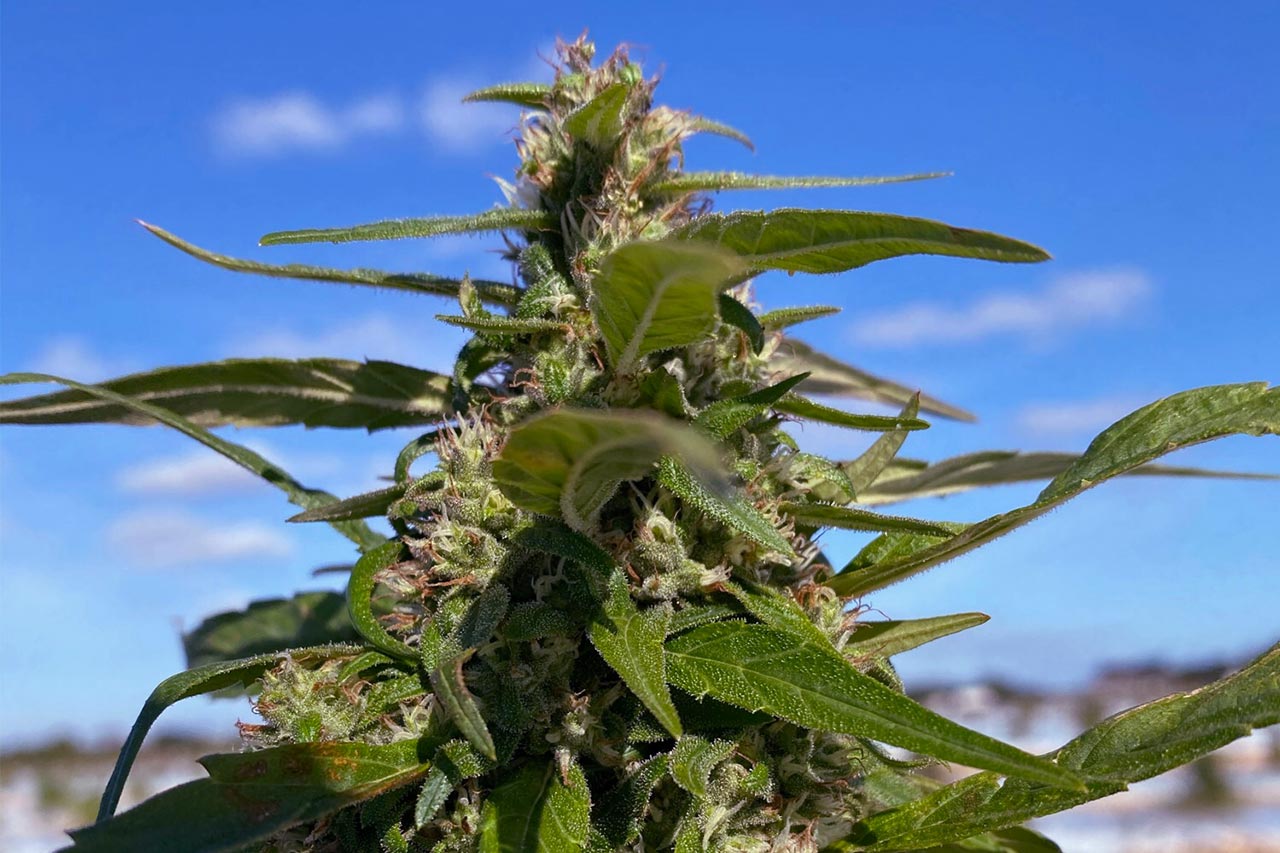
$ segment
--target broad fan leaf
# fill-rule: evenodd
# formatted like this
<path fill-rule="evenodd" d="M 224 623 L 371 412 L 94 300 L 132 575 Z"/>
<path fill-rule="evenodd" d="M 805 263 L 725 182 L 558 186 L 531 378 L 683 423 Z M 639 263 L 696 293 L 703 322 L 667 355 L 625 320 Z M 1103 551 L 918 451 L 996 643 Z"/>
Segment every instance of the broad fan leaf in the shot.
<path fill-rule="evenodd" d="M 479 853 L 565 853 L 582 850 L 586 846 L 590 826 L 591 798 L 585 775 L 576 763 L 569 764 L 564 779 L 554 763 L 534 761 L 509 777 L 494 789 L 485 802 L 481 817 Z"/>
<path fill-rule="evenodd" d="M 869 485 L 859 491 L 859 503 L 880 505 L 927 497 L 943 496 L 982 487 L 1052 479 L 1065 471 L 1079 459 L 1080 454 L 1056 452 L 985 451 L 963 455 L 932 463 L 921 460 L 894 458 Z M 1146 464 L 1126 472 L 1125 476 L 1173 476 L 1276 480 L 1280 475 L 1272 475 L 1154 464 Z M 853 469 L 861 460 L 841 464 L 853 479 Z"/>
<path fill-rule="evenodd" d="M 710 248 L 669 242 L 634 242 L 618 248 L 605 259 L 594 283 L 592 309 L 602 334 L 609 359 L 617 371 L 625 372 L 650 353 L 690 344 L 712 333 L 719 315 L 717 296 L 743 267 L 732 255 Z"/>
<path fill-rule="evenodd" d="M 546 109 L 548 99 L 552 92 L 552 87 L 548 84 L 533 82 L 518 82 L 493 85 L 471 92 L 462 99 L 463 103 L 476 102 L 504 102 L 537 109 Z"/>
<path fill-rule="evenodd" d="M 661 455 L 679 456 L 712 493 L 727 493 L 716 450 L 699 432 L 671 419 L 645 411 L 607 411 L 559 409 L 532 417 L 511 430 L 507 443 L 493 464 L 493 478 L 507 497 L 522 508 L 545 515 L 560 516 L 575 530 L 589 530 L 598 511 L 622 482 L 648 476 Z"/>
<path fill-rule="evenodd" d="M 287 649 L 357 641 L 359 637 L 351 623 L 343 596 L 333 591 L 301 592 L 288 599 L 270 599 L 251 602 L 245 610 L 219 613 L 205 619 L 193 630 L 183 635 L 182 640 L 187 666 L 193 668 L 212 663 L 230 661 Z"/>
<path fill-rule="evenodd" d="M 288 827 L 319 818 L 425 776 L 431 766 L 419 754 L 419 742 L 409 739 L 385 745 L 333 742 L 291 744 L 247 753 L 212 755 L 200 759 L 210 777 L 174 787 L 113 818 L 71 832 L 74 850 L 86 853 L 118 853 L 147 850 L 193 853 L 230 853 L 258 845 Z"/>
<path fill-rule="evenodd" d="M 603 148 L 617 140 L 621 132 L 626 104 L 631 88 L 622 82 L 610 85 L 585 104 L 564 119 L 562 127 L 570 134 L 586 141 L 596 148 Z"/>
<path fill-rule="evenodd" d="M 160 683 L 146 700 L 123 745 L 101 800 L 97 820 L 102 821 L 114 814 L 133 762 L 150 728 L 166 708 L 183 699 L 238 685 L 244 687 L 250 686 L 266 671 L 286 656 L 299 664 L 348 656 L 354 657 L 364 650 L 360 646 L 341 644 L 269 653 L 238 660 L 211 663 L 173 676 Z"/>
<path fill-rule="evenodd" d="M 729 214 L 710 214 L 698 217 L 675 233 L 678 237 L 720 246 L 736 253 L 755 270 L 780 270 L 821 274 L 841 272 L 884 259 L 913 254 L 943 255 L 1003 262 L 1040 262 L 1051 257 L 1043 250 L 1025 242 L 987 232 L 961 228 L 930 220 L 882 213 L 787 208 L 770 211 L 742 211 Z"/>
<path fill-rule="evenodd" d="M 849 639 L 846 653 L 853 655 L 867 654 L 882 657 L 891 657 L 938 639 L 986 623 L 990 617 L 985 614 L 974 612 L 910 620 L 893 620 L 859 623 Z"/>
<path fill-rule="evenodd" d="M 873 375 L 813 349 L 809 344 L 788 336 L 779 344 L 775 357 L 780 370 L 810 373 L 803 390 L 811 394 L 857 398 L 903 406 L 920 393 L 920 407 L 925 412 L 962 421 L 974 422 L 977 418 L 967 411 L 902 384 Z"/>
<path fill-rule="evenodd" d="M 604 660 L 621 676 L 625 684 L 673 737 L 682 735 L 682 727 L 666 682 L 663 645 L 672 613 L 670 603 L 664 603 L 639 610 L 632 598 L 624 576 L 617 574 L 610 586 L 609 597 L 588 631 L 591 642 Z"/>
<path fill-rule="evenodd" d="M 338 499 L 329 493 L 305 487 L 283 470 L 252 450 L 219 437 L 191 420 L 166 408 L 132 397 L 106 386 L 88 385 L 52 375 L 32 373 L 14 373 L 0 376 L 0 385 L 31 383 L 56 383 L 69 387 L 73 392 L 91 400 L 99 400 L 123 412 L 129 412 L 149 423 L 156 422 L 169 426 L 201 443 L 283 491 L 291 502 L 304 509 L 312 509 L 332 503 Z M 376 533 L 361 521 L 330 522 L 332 527 L 364 550 L 374 547 L 385 541 L 385 537 Z"/>
<path fill-rule="evenodd" d="M 1169 452 L 1218 437 L 1236 434 L 1259 435 L 1280 433 L 1280 389 L 1267 387 L 1266 382 L 1207 387 L 1179 393 L 1151 404 L 1120 420 L 1095 438 L 1086 451 L 1044 489 L 1034 503 L 968 526 L 952 537 L 930 543 L 926 540 L 887 540 L 881 549 L 901 554 L 868 564 L 859 558 L 826 583 L 842 595 L 861 595 L 891 584 L 967 552 L 1041 516 L 1062 503 L 1098 483 L 1133 470 Z"/>
<path fill-rule="evenodd" d="M 322 242 L 337 243 L 435 237 L 449 234 L 476 233 L 510 230 L 528 231 L 551 230 L 560 227 L 556 217 L 548 211 L 517 208 L 497 208 L 480 214 L 389 220 L 349 227 L 282 231 L 266 234 L 259 241 L 262 246 Z"/>
<path fill-rule="evenodd" d="M 302 264 L 270 264 L 227 256 L 209 251 L 190 243 L 159 227 L 139 220 L 140 225 L 168 244 L 204 262 L 232 271 L 282 278 L 362 285 L 434 295 L 454 296 L 458 294 L 461 283 L 458 279 L 419 273 L 390 273 L 377 270 L 359 268 L 342 270 Z M 514 305 L 520 298 L 520 290 L 512 285 L 502 282 L 471 279 L 471 283 L 482 300 L 493 304 L 507 306 Z"/>
<path fill-rule="evenodd" d="M 201 427 L 232 425 L 241 427 L 301 424 L 310 427 L 364 428 L 370 431 L 434 422 L 452 415 L 450 378 L 440 374 L 385 361 L 365 362 L 320 358 L 298 360 L 261 358 L 239 359 L 163 368 L 106 381 L 96 386 L 139 402 L 158 406 Z M 162 421 L 134 404 L 123 404 L 96 392 L 70 390 L 0 403 L 0 423 L 31 424 L 106 423 L 152 425 Z"/>
<path fill-rule="evenodd" d="M 757 175 L 727 171 L 723 172 L 685 172 L 676 174 L 651 186 L 654 192 L 668 194 L 708 191 L 823 188 L 849 187 L 901 183 L 947 177 L 950 173 L 924 173 L 894 176 L 852 177 L 810 176 L 783 176 Z"/>
<path fill-rule="evenodd" d="M 775 410 L 798 418 L 857 430 L 883 432 L 902 430 L 913 431 L 929 428 L 929 423 L 918 418 L 908 418 L 852 413 L 824 405 L 792 393 L 782 398 L 772 405 Z"/>
<path fill-rule="evenodd" d="M 931 847 L 1064 810 L 1126 789 L 1130 784 L 1184 765 L 1259 728 L 1280 723 L 1280 646 L 1276 646 L 1238 672 L 1198 690 L 1170 696 L 1117 714 L 1094 727 L 1052 754 L 1053 760 L 1086 780 L 1087 789 L 1079 791 L 1040 787 L 1018 778 L 1003 780 L 991 773 L 980 773 L 944 787 L 917 800 L 872 816 L 859 825 L 847 842 L 829 849 L 883 851 Z"/>
<path fill-rule="evenodd" d="M 1030 779 L 1049 785 L 1077 788 L 1080 782 L 1075 775 L 1044 760 L 953 723 L 857 670 L 842 656 L 808 638 L 763 625 L 726 622 L 702 626 L 667 641 L 668 678 L 673 685 L 696 696 L 709 696 L 751 711 L 763 711 L 805 727 L 875 739 L 933 757 Z"/>

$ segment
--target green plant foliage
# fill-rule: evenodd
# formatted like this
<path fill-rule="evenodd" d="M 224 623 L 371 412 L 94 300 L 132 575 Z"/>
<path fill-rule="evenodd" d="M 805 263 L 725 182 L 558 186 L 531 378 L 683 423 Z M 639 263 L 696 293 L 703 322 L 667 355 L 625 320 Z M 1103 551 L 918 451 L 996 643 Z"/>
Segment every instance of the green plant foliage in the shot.
<path fill-rule="evenodd" d="M 597 60 L 593 44 L 561 43 L 554 83 L 489 86 L 466 98 L 521 107 L 515 179 L 500 182 L 508 206 L 467 214 L 268 234 L 264 246 L 500 232 L 513 283 L 248 261 L 209 252 L 151 225 L 148 231 L 196 259 L 234 272 L 374 286 L 456 298 L 459 308 L 437 319 L 472 333 L 447 376 L 384 361 L 245 359 L 167 368 L 90 385 L 38 374 L 10 374 L 0 384 L 59 382 L 68 390 L 0 403 L 0 424 L 157 423 L 178 430 L 273 484 L 304 511 L 289 520 L 330 523 L 361 552 L 333 560 L 348 576 L 346 593 L 310 592 L 211 617 L 183 639 L 192 669 L 161 682 L 143 706 L 105 791 L 97 823 L 72 834 L 75 850 L 431 851 L 435 853 L 832 850 L 1055 851 L 1056 845 L 1018 823 L 1113 793 L 1280 719 L 1280 650 L 1206 689 L 1157 701 L 1113 717 L 1049 756 L 1035 756 L 947 720 L 905 695 L 891 658 L 988 620 L 981 612 L 864 622 L 852 599 L 922 572 L 1020 526 L 1106 479 L 1120 475 L 1251 476 L 1151 464 L 1166 452 L 1220 436 L 1280 431 L 1280 392 L 1259 383 L 1200 388 L 1152 403 L 1103 432 L 1083 454 L 980 452 L 930 464 L 898 455 L 928 416 L 972 421 L 968 411 L 820 352 L 789 334 L 794 325 L 834 314 L 830 305 L 759 311 L 748 281 L 761 270 L 835 274 L 914 253 L 1027 264 L 1049 258 L 1041 248 L 1008 237 L 897 215 L 828 209 L 710 213 L 706 191 L 883 184 L 925 178 L 787 178 L 684 169 L 684 141 L 702 132 L 751 143 L 732 127 L 654 104 L 655 84 L 622 50 Z M 239 687 L 253 694 L 260 723 L 241 725 L 245 752 L 203 758 L 210 775 L 114 815 L 127 774 L 152 723 L 176 700 Z M 420 428 L 388 467 L 388 485 L 344 500 L 304 486 L 258 454 L 210 432 L 211 427 L 289 425 L 332 428 Z M 882 514 L 876 505 L 1036 479 L 1049 482 L 1034 503 L 972 524 Z M 862 453 L 832 460 L 806 450 L 798 420 L 878 433 Z M 879 533 L 836 572 L 817 539 L 827 527 Z M 939 758 L 983 771 L 944 787 L 918 771 Z M 892 405 L 898 416 L 847 410 L 811 398 L 839 397 Z M 390 539 L 363 522 L 381 515 L 390 523 Z M 883 744 L 912 751 L 921 758 L 890 756 Z"/>

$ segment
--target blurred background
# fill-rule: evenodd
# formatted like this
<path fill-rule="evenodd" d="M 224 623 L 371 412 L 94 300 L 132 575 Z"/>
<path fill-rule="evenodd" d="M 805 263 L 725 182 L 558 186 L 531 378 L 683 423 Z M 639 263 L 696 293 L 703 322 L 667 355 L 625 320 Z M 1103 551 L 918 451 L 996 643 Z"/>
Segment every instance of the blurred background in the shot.
<path fill-rule="evenodd" d="M 394 292 L 246 277 L 203 266 L 150 237 L 131 221 L 141 217 L 218 252 L 259 259 L 509 278 L 490 238 L 257 249 L 264 231 L 486 209 L 501 199 L 490 177 L 512 174 L 515 108 L 458 103 L 467 90 L 495 82 L 549 78 L 553 42 L 588 30 L 603 52 L 624 41 L 649 73 L 662 73 L 659 101 L 731 123 L 755 139 L 755 153 L 713 136 L 688 143 L 687 166 L 780 174 L 884 175 L 951 170 L 946 180 L 857 189 L 721 194 L 717 209 L 811 206 L 900 212 L 1008 234 L 1047 247 L 1056 260 L 1035 267 L 927 257 L 891 260 L 833 278 L 762 276 L 757 297 L 766 308 L 833 302 L 846 310 L 799 331 L 809 342 L 979 413 L 978 425 L 943 422 L 907 441 L 905 455 L 934 459 L 978 449 L 1082 450 L 1094 434 L 1133 408 L 1185 387 L 1278 378 L 1274 200 L 1280 196 L 1280 8 L 1272 3 L 917 4 L 908 9 L 852 3 L 476 4 L 215 4 L 4 3 L 1 22 L 0 369 L 43 371 L 91 381 L 161 365 L 239 356 L 386 358 L 444 369 L 463 337 L 431 319 L 448 303 Z M 311 570 L 350 557 L 348 544 L 322 526 L 284 525 L 294 510 L 280 494 L 176 434 L 111 426 L 0 429 L 0 804 L 0 847 L 38 851 L 58 845 L 57 828 L 86 820 L 120 739 L 153 685 L 183 668 L 179 637 L 208 613 L 341 581 Z M 906 683 L 971 724 L 1049 750 L 1102 713 L 1210 678 L 1276 641 L 1276 483 L 1131 478 L 1110 483 L 1008 538 L 866 600 L 892 619 L 981 609 L 991 622 L 900 658 Z M 1241 756 L 1045 825 L 1071 850 L 1158 849 L 1150 826 L 1221 786 L 1212 838 L 1280 845 L 1275 739 L 1262 735 L 1235 750 Z M 343 434 L 292 429 L 230 432 L 309 484 L 343 496 L 374 488 L 412 432 Z M 234 721 L 254 719 L 247 702 L 189 699 L 160 721 L 151 791 L 198 771 L 189 759 L 234 736 Z M 1280 473 L 1280 441 L 1233 438 L 1173 455 L 1172 463 Z M 924 517 L 968 522 L 1031 501 L 1038 483 L 910 505 Z M 807 427 L 797 435 L 808 448 L 847 458 L 867 444 L 859 435 Z M 837 562 L 861 547 L 854 533 L 825 540 Z M 1175 828 L 1170 839 L 1207 846 Z"/>

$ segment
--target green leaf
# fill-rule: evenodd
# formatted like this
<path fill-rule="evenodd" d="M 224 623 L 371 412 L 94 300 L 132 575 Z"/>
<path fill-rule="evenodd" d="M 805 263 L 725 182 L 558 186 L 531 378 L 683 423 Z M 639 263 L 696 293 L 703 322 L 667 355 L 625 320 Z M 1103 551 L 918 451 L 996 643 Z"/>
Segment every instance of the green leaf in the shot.
<path fill-rule="evenodd" d="M 626 105 L 630 89 L 625 83 L 618 82 L 609 86 L 565 118 L 561 126 L 571 135 L 584 140 L 599 150 L 611 147 L 618 139 L 622 131 Z"/>
<path fill-rule="evenodd" d="M 472 102 L 505 102 L 537 109 L 546 109 L 548 99 L 552 93 L 552 87 L 547 84 L 532 82 L 520 82 L 499 84 L 483 88 L 470 93 L 461 100 L 465 103 Z"/>
<path fill-rule="evenodd" d="M 414 816 L 414 828 L 421 829 L 434 819 L 453 790 L 454 784 L 446 772 L 437 765 L 432 767 L 425 780 L 415 801 Z"/>
<path fill-rule="evenodd" d="M 153 422 L 163 423 L 196 440 L 265 480 L 285 493 L 290 502 L 305 509 L 320 507 L 336 501 L 334 496 L 326 492 L 305 487 L 286 472 L 250 449 L 225 440 L 186 418 L 158 405 L 133 398 L 108 387 L 84 384 L 60 377 L 35 373 L 13 373 L 0 376 L 0 385 L 49 382 L 64 385 L 84 395 L 105 401 L 125 410 L 131 411 Z M 333 528 L 363 549 L 375 547 L 386 539 L 358 521 L 332 522 Z"/>
<path fill-rule="evenodd" d="M 705 242 L 731 250 L 756 270 L 773 269 L 821 274 L 841 272 L 884 259 L 915 254 L 943 255 L 1006 262 L 1040 262 L 1051 257 L 1042 249 L 1020 241 L 987 232 L 959 228 L 929 220 L 888 214 L 835 210 L 783 209 L 772 211 L 742 211 L 729 214 L 710 214 L 698 217 L 674 234 L 680 238 Z"/>
<path fill-rule="evenodd" d="M 819 188 L 849 187 L 898 183 L 925 180 L 950 176 L 951 172 L 925 173 L 895 176 L 858 177 L 798 176 L 779 176 L 757 175 L 728 171 L 715 172 L 683 172 L 656 183 L 650 188 L 653 193 L 676 194 L 704 191 Z"/>
<path fill-rule="evenodd" d="M 744 267 L 731 255 L 713 248 L 663 241 L 648 241 L 625 244 L 612 252 L 603 262 L 593 284 L 592 310 L 603 337 L 609 360 L 618 372 L 627 372 L 646 354 L 693 343 L 711 334 L 719 317 L 717 296 Z"/>
<path fill-rule="evenodd" d="M 759 317 L 759 321 L 764 328 L 772 330 L 780 330 L 791 326 L 840 313 L 841 307 L 820 305 L 814 306 L 777 309 L 767 312 Z"/>
<path fill-rule="evenodd" d="M 394 658 L 416 662 L 419 656 L 417 652 L 402 641 L 394 637 L 379 623 L 372 610 L 372 597 L 376 584 L 376 575 L 400 561 L 404 545 L 397 538 L 365 553 L 356 563 L 349 578 L 346 596 L 348 611 L 352 624 L 363 639 L 372 646 Z"/>
<path fill-rule="evenodd" d="M 716 449 L 696 431 L 679 422 L 651 412 L 614 410 L 610 411 L 559 409 L 537 415 L 514 427 L 493 466 L 493 478 L 504 494 L 521 508 L 547 515 L 560 515 L 573 529 L 586 530 L 592 526 L 596 514 L 622 481 L 645 478 L 664 453 L 680 457 L 714 493 L 727 492 Z"/>
<path fill-rule="evenodd" d="M 361 362 L 333 359 L 264 359 L 239 359 L 159 369 L 106 381 L 97 387 L 167 410 L 205 428 L 231 424 L 239 427 L 301 424 L 311 427 L 359 427 L 374 430 L 436 421 L 450 414 L 450 379 L 442 375 L 389 362 Z M 0 423 L 35 424 L 80 423 L 114 423 L 150 426 L 163 420 L 138 407 L 95 392 L 76 389 L 0 403 Z"/>
<path fill-rule="evenodd" d="M 139 220 L 139 224 L 168 244 L 200 260 L 228 270 L 274 277 L 362 285 L 435 295 L 452 296 L 457 294 L 461 283 L 458 279 L 418 273 L 391 273 L 368 269 L 354 269 L 342 270 L 299 264 L 276 265 L 235 258 L 211 252 L 189 243 L 159 227 Z M 509 284 L 495 281 L 471 280 L 482 299 L 492 304 L 507 306 L 515 305 L 521 295 L 520 289 Z"/>
<path fill-rule="evenodd" d="M 496 759 L 496 746 L 479 708 L 467 687 L 463 671 L 466 656 L 459 656 L 430 672 L 430 682 L 436 697 L 448 717 L 472 746 L 491 761 Z"/>
<path fill-rule="evenodd" d="M 394 503 L 405 495 L 405 484 L 399 484 L 357 495 L 314 509 L 293 516 L 286 520 L 294 523 L 345 521 L 379 516 L 383 516 Z"/>
<path fill-rule="evenodd" d="M 1041 516 L 1077 494 L 1109 478 L 1123 474 L 1176 449 L 1230 434 L 1264 435 L 1280 432 L 1280 389 L 1268 389 L 1264 382 L 1209 387 L 1183 392 L 1148 405 L 1104 431 L 1072 465 L 1049 484 L 1034 503 L 971 525 L 952 537 L 936 542 L 891 543 L 885 547 L 899 554 L 870 564 L 858 558 L 827 583 L 841 595 L 860 595 L 889 585 L 967 552 Z"/>
<path fill-rule="evenodd" d="M 794 551 L 786 537 L 781 534 L 769 519 L 747 501 L 743 496 L 735 494 L 721 495 L 709 489 L 681 462 L 672 456 L 664 456 L 658 464 L 658 479 L 663 486 L 698 511 L 738 532 L 760 545 L 786 557 L 795 557 Z"/>
<path fill-rule="evenodd" d="M 789 337 L 783 340 L 775 354 L 775 362 L 780 369 L 792 372 L 807 371 L 810 375 L 803 388 L 806 392 L 820 395 L 850 397 L 898 405 L 907 405 L 919 392 L 912 388 L 868 373 L 814 349 L 802 341 Z M 920 394 L 920 406 L 925 412 L 967 422 L 976 421 L 975 415 L 928 395 Z"/>
<path fill-rule="evenodd" d="M 666 754 L 659 754 L 641 763 L 613 790 L 604 796 L 594 816 L 595 823 L 608 845 L 607 850 L 614 851 L 634 841 L 639 836 L 642 821 L 647 813 L 653 791 L 666 774 L 670 763 L 670 757 Z"/>
<path fill-rule="evenodd" d="M 911 620 L 894 620 L 859 623 L 850 638 L 846 653 L 854 656 L 871 655 L 888 658 L 941 638 L 986 623 L 990 617 L 982 613 L 973 612 Z"/>
<path fill-rule="evenodd" d="M 448 621 L 439 613 L 424 629 L 420 643 L 420 655 L 424 669 L 431 671 L 445 666 L 458 657 L 471 654 L 491 639 L 499 624 L 506 615 L 510 604 L 510 594 L 505 586 L 498 584 L 490 584 L 472 601 L 456 624 L 449 625 L 446 633 L 441 637 L 440 624 Z"/>
<path fill-rule="evenodd" d="M 735 298 L 726 294 L 719 294 L 718 303 L 721 318 L 724 322 L 737 328 L 745 334 L 752 347 L 753 353 L 759 354 L 764 347 L 764 332 L 760 323 L 752 312 L 748 308 Z"/>
<path fill-rule="evenodd" d="M 1087 781 L 1087 790 L 1077 792 L 1036 786 L 1020 779 L 1001 780 L 991 773 L 980 773 L 941 788 L 917 800 L 873 816 L 860 823 L 846 845 L 832 849 L 884 851 L 934 846 L 1057 812 L 1127 789 L 1128 785 L 1186 764 L 1260 728 L 1280 723 L 1280 648 L 1278 644 L 1240 671 L 1198 690 L 1169 696 L 1110 717 L 1052 754 L 1059 765 L 1074 771 Z"/>
<path fill-rule="evenodd" d="M 423 456 L 435 452 L 440 430 L 431 430 L 409 442 L 404 446 L 397 456 L 394 469 L 394 477 L 397 483 L 406 483 L 410 478 L 410 470 L 413 463 Z"/>
<path fill-rule="evenodd" d="M 560 226 L 555 215 L 548 211 L 517 208 L 496 208 L 479 214 L 390 220 L 343 228 L 309 229 L 275 232 L 264 235 L 260 240 L 260 246 L 323 242 L 335 243 L 435 237 L 450 234 L 519 230 L 524 231 L 555 230 Z"/>
<path fill-rule="evenodd" d="M 204 756 L 201 760 L 210 777 L 179 785 L 114 818 L 103 818 L 92 826 L 72 831 L 73 849 L 85 853 L 128 853 L 132 851 L 171 850 L 186 853 L 213 853 L 239 851 L 257 845 L 290 826 L 319 819 L 342 808 L 412 782 L 426 774 L 430 766 L 418 756 L 418 742 L 410 740 L 384 745 L 334 742 L 293 744 L 245 753 Z"/>
<path fill-rule="evenodd" d="M 663 645 L 672 613 L 670 604 L 666 603 L 639 610 L 631 597 L 625 576 L 616 572 L 610 586 L 609 594 L 601 613 L 593 622 L 588 632 L 592 644 L 603 658 L 621 677 L 627 686 L 673 737 L 679 737 L 683 731 L 666 682 Z"/>
<path fill-rule="evenodd" d="M 473 317 L 437 314 L 436 319 L 451 325 L 483 333 L 503 335 L 521 335 L 551 332 L 565 333 L 570 330 L 570 326 L 563 322 L 549 319 L 533 318 L 525 319 L 501 316 Z"/>
<path fill-rule="evenodd" d="M 710 404 L 695 417 L 694 424 L 716 438 L 725 439 L 757 417 L 763 414 L 774 404 L 806 379 L 807 374 L 799 374 L 767 387 L 739 397 L 719 400 Z"/>
<path fill-rule="evenodd" d="M 670 758 L 670 771 L 673 778 L 679 786 L 699 799 L 706 799 L 711 774 L 715 767 L 733 754 L 737 745 L 731 740 L 717 740 L 711 741 L 695 735 L 686 735 L 679 740 Z"/>
<path fill-rule="evenodd" d="M 208 617 L 190 632 L 183 635 L 182 640 L 187 666 L 193 668 L 212 663 L 230 661 L 286 649 L 356 641 L 360 638 L 349 620 L 343 595 L 331 592 L 301 592 L 291 598 L 251 601 L 246 610 L 225 612 Z"/>
<path fill-rule="evenodd" d="M 840 464 L 847 477 L 856 497 L 860 503 L 869 503 L 863 496 L 868 487 L 880 476 L 896 457 L 906 439 L 908 430 L 898 429 L 879 436 L 866 451 L 853 461 Z M 917 393 L 904 407 L 899 417 L 904 418 L 916 418 L 919 409 L 920 397 Z"/>
<path fill-rule="evenodd" d="M 333 645 L 264 654 L 240 660 L 212 663 L 172 676 L 159 684 L 150 694 L 126 738 L 102 797 L 97 820 L 104 821 L 114 813 L 131 767 L 148 731 L 164 710 L 182 699 L 213 692 L 236 685 L 247 687 L 286 656 L 299 663 L 358 654 L 363 649 L 355 645 Z"/>
<path fill-rule="evenodd" d="M 850 413 L 842 410 L 826 406 L 792 393 L 773 404 L 775 410 L 804 419 L 859 430 L 884 432 L 898 430 L 914 431 L 929 428 L 928 422 L 919 419 Z"/>
<path fill-rule="evenodd" d="M 804 727 L 870 738 L 945 760 L 1026 778 L 1054 786 L 1078 787 L 1079 779 L 1068 771 L 941 717 L 856 669 L 841 656 L 807 638 L 771 627 L 735 622 L 709 624 L 667 640 L 668 678 L 673 685 L 696 696 L 707 695 L 752 711 L 764 711 Z"/>
<path fill-rule="evenodd" d="M 938 523 L 905 517 L 885 515 L 857 508 L 818 503 L 804 503 L 787 501 L 780 504 L 780 510 L 790 515 L 800 524 L 817 528 L 827 527 L 847 530 L 889 532 L 909 532 L 927 535 L 948 536 L 952 531 Z"/>
<path fill-rule="evenodd" d="M 543 552 L 572 561 L 593 570 L 602 580 L 611 577 L 617 565 L 608 553 L 588 537 L 558 522 L 541 520 L 517 532 L 510 540 L 514 547 Z"/>
<path fill-rule="evenodd" d="M 696 116 L 689 119 L 686 123 L 686 134 L 703 133 L 724 137 L 741 143 L 750 150 L 755 151 L 755 145 L 746 134 L 728 125 L 705 117 Z"/>
<path fill-rule="evenodd" d="M 726 581 L 722 586 L 754 616 L 767 626 L 790 633 L 835 652 L 828 636 L 813 623 L 805 612 L 788 593 L 746 580 L 740 582 Z"/>
<path fill-rule="evenodd" d="M 530 763 L 496 787 L 486 801 L 481 816 L 480 853 L 566 853 L 583 849 L 587 845 L 591 805 L 590 791 L 581 769 L 575 762 L 568 765 L 566 777 L 563 781 L 554 763 Z"/>

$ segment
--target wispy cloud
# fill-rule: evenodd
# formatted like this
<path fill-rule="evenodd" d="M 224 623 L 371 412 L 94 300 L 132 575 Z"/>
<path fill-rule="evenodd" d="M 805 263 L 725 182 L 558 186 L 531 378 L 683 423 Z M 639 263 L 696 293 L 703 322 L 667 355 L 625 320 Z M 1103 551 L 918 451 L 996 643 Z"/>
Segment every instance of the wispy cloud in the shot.
<path fill-rule="evenodd" d="M 202 449 L 180 455 L 149 460 L 121 470 L 116 477 L 116 484 L 123 492 L 146 495 L 177 495 L 190 496 L 233 493 L 256 490 L 263 481 L 240 466 L 209 450 Z"/>
<path fill-rule="evenodd" d="M 232 154 L 266 156 L 285 154 L 293 150 L 335 150 L 360 137 L 388 135 L 400 131 L 406 123 L 406 111 L 401 97 L 391 93 L 371 94 L 342 105 L 327 104 L 314 94 L 296 91 L 254 99 L 241 99 L 230 102 L 214 118 L 212 124 L 216 142 L 221 150 Z"/>
<path fill-rule="evenodd" d="M 123 559 L 136 566 L 148 568 L 169 568 L 201 564 L 290 557 L 294 550 L 294 542 L 277 527 L 255 522 L 214 522 L 171 510 L 143 510 L 124 515 L 110 524 L 106 531 L 107 544 Z"/>
<path fill-rule="evenodd" d="M 432 321 L 427 331 L 418 320 L 398 320 L 386 314 L 375 313 L 324 329 L 304 331 L 288 327 L 269 328 L 228 342 L 224 349 L 226 356 L 298 358 L 324 356 L 357 359 L 385 359 L 440 370 L 447 370 L 466 338 L 461 331 Z"/>
<path fill-rule="evenodd" d="M 1029 404 L 1019 410 L 1015 416 L 1015 422 L 1020 429 L 1029 433 L 1060 436 L 1083 434 L 1095 434 L 1141 406 L 1145 401 L 1131 397 L 1116 396 L 1077 401 L 1048 402 Z"/>
<path fill-rule="evenodd" d="M 1036 293 L 1004 292 L 989 294 L 967 304 L 951 305 L 936 301 L 912 303 L 902 308 L 865 316 L 851 329 L 854 342 L 871 347 L 908 347 L 923 344 L 964 344 L 1007 335 L 1035 341 L 1096 325 L 1118 323 L 1143 309 L 1151 300 L 1154 288 L 1146 274 L 1134 268 L 1083 272 L 1060 276 Z"/>
<path fill-rule="evenodd" d="M 423 128 L 431 142 L 439 147 L 452 152 L 464 151 L 477 145 L 499 141 L 517 125 L 516 112 L 508 106 L 490 103 L 462 103 L 462 97 L 480 87 L 471 81 L 453 77 L 441 77 L 427 83 L 421 96 L 419 113 Z"/>
<path fill-rule="evenodd" d="M 135 369 L 134 363 L 127 359 L 108 357 L 99 352 L 84 338 L 71 335 L 51 337 L 28 363 L 28 369 L 34 372 L 46 373 L 80 381 L 93 382 L 127 373 Z"/>

